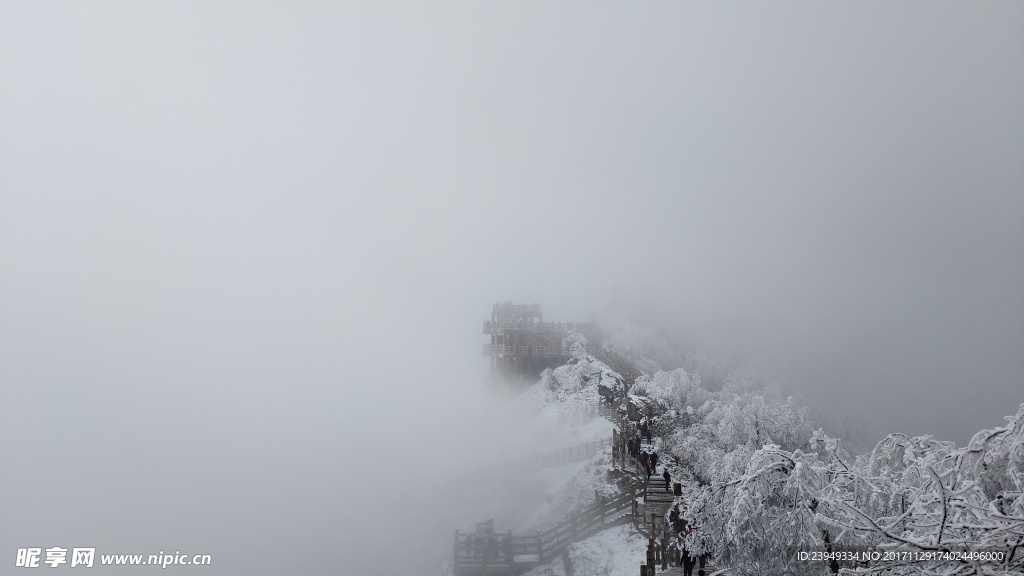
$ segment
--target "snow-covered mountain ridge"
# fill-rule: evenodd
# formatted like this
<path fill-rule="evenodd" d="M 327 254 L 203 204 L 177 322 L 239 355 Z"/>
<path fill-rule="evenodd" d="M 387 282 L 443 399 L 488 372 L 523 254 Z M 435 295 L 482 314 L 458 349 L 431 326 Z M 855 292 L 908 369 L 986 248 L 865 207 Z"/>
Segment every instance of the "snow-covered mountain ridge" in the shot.
<path fill-rule="evenodd" d="M 792 398 L 742 372 L 722 373 L 720 365 L 707 360 L 704 365 L 714 370 L 712 386 L 706 385 L 703 370 L 656 370 L 630 383 L 587 351 L 581 338 L 574 337 L 579 345 L 570 362 L 546 373 L 520 397 L 542 418 L 565 423 L 580 440 L 603 438 L 611 433 L 611 424 L 593 414 L 600 387 L 608 387 L 633 403 L 649 409 L 663 459 L 678 478 L 680 469 L 694 479 L 681 500 L 689 504 L 684 516 L 694 530 L 682 542 L 694 554 L 708 554 L 734 574 L 800 574 L 863 573 L 954 575 L 1024 574 L 1024 404 L 1003 426 L 977 433 L 966 448 L 925 436 L 887 435 L 865 454 L 852 455 L 841 439 L 826 434 Z M 569 547 L 565 562 L 538 567 L 529 575 L 630 574 L 643 562 L 644 536 L 628 527 L 618 527 Z M 592 503 L 596 494 L 612 495 L 620 488 L 607 476 L 611 456 L 606 452 L 553 483 L 529 523 L 540 528 Z M 919 554 L 882 556 L 866 562 L 851 560 L 836 562 L 799 560 L 797 551 L 893 551 L 898 549 Z"/>

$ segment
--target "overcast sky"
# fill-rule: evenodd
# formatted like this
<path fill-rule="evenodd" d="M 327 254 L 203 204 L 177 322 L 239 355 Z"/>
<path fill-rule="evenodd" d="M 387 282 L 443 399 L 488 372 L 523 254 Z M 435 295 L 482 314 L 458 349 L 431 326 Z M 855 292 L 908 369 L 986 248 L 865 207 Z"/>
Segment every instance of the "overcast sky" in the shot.
<path fill-rule="evenodd" d="M 695 344 L 756 363 L 879 437 L 895 430 L 966 442 L 974 431 L 999 425 L 1024 399 L 1024 4 L 1017 2 L 576 3 L 572 2 L 444 3 L 2 2 L 0 9 L 0 564 L 11 566 L 17 547 L 96 546 L 102 553 L 211 553 L 217 569 L 176 569 L 215 574 L 436 574 L 453 529 L 484 518 L 448 506 L 438 489 L 449 472 L 495 444 L 497 402 L 483 392 L 480 324 L 496 300 L 542 302 L 549 320 L 575 320 L 634 304 L 680 326 Z M 380 555 L 399 544 L 398 560 L 386 565 Z"/>

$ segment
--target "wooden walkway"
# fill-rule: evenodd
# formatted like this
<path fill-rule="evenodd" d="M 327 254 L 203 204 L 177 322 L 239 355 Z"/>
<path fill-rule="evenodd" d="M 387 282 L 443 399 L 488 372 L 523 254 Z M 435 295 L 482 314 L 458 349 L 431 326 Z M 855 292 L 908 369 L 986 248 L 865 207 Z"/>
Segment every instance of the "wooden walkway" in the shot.
<path fill-rule="evenodd" d="M 637 459 L 628 454 L 626 444 L 635 429 L 634 424 L 625 417 L 623 410 L 601 403 L 599 413 L 618 428 L 613 435 L 613 462 L 623 471 L 630 471 L 634 484 L 634 503 L 633 522 L 639 531 L 649 538 L 649 551 L 653 553 L 655 565 L 667 568 L 669 563 L 668 552 L 670 541 L 673 535 L 666 519 L 668 512 L 676 501 L 671 485 L 666 489 L 664 477 L 655 473 L 647 477 L 646 470 Z M 706 574 L 718 576 L 729 573 L 726 569 L 721 569 L 706 561 L 703 567 Z M 648 442 L 642 442 L 642 447 L 647 448 L 652 445 Z M 680 498 L 685 513 L 686 501 Z M 681 479 L 673 478 L 671 482 L 677 482 Z M 682 568 L 678 568 L 678 574 L 682 574 Z M 677 572 L 662 572 L 668 574 Z"/>
<path fill-rule="evenodd" d="M 664 477 L 653 474 L 649 478 L 638 460 L 627 454 L 625 432 L 631 436 L 634 426 L 617 407 L 600 402 L 596 411 L 617 427 L 611 440 L 613 465 L 623 474 L 628 474 L 630 487 L 620 495 L 610 499 L 597 496 L 594 505 L 547 530 L 530 535 L 515 535 L 510 531 L 503 533 L 461 533 L 456 529 L 454 544 L 454 576 L 517 576 L 539 565 L 549 563 L 565 552 L 569 545 L 589 537 L 607 528 L 630 522 L 647 537 L 656 565 L 668 567 L 667 550 L 671 532 L 665 517 L 676 499 L 670 490 L 666 490 Z M 531 459 L 538 468 L 594 455 L 608 445 L 608 440 L 583 445 L 560 452 Z M 705 565 L 708 575 L 716 568 Z"/>
<path fill-rule="evenodd" d="M 563 553 L 570 544 L 589 537 L 604 529 L 629 522 L 635 505 L 630 494 L 623 494 L 612 499 L 598 498 L 594 505 L 547 530 L 530 535 L 513 535 L 511 531 L 496 534 L 462 533 L 456 530 L 454 548 L 454 572 L 456 576 L 517 576 L 539 565 L 549 563 Z"/>

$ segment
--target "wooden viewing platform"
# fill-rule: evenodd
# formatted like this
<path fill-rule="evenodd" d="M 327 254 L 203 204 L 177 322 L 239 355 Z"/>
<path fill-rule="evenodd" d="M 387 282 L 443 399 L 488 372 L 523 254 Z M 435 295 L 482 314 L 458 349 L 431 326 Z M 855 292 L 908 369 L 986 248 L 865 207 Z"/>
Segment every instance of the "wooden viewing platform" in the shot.
<path fill-rule="evenodd" d="M 541 304 L 514 304 L 507 302 L 493 304 L 491 318 L 482 323 L 482 333 L 490 336 L 490 341 L 482 347 L 483 354 L 492 358 L 492 368 L 507 376 L 537 377 L 544 369 L 557 367 L 569 359 L 570 353 L 566 346 L 565 337 L 571 331 L 578 331 L 588 328 L 587 324 L 571 322 L 544 322 Z"/>

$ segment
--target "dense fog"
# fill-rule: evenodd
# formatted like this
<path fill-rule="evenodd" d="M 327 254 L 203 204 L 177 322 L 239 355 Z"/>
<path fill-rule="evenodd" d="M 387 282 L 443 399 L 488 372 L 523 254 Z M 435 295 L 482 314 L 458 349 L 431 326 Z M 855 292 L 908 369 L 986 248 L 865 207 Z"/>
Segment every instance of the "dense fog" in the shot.
<path fill-rule="evenodd" d="M 676 344 L 762 373 L 853 431 L 927 433 L 963 444 L 974 431 L 999 425 L 1024 398 L 1024 5 L 1019 3 L 697 4 L 469 3 L 376 5 L 0 1 L 0 558 L 9 567 L 19 547 L 96 547 L 99 554 L 210 553 L 214 566 L 167 568 L 207 574 L 438 574 L 455 529 L 532 504 L 533 493 L 480 482 L 474 471 L 500 467 L 509 455 L 544 450 L 558 434 L 524 425 L 508 394 L 490 387 L 480 327 L 494 301 L 541 302 L 550 321 L 600 319 L 649 326 Z"/>

